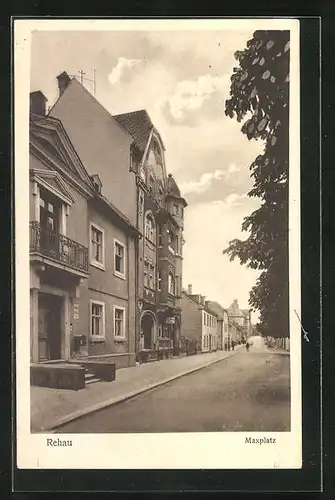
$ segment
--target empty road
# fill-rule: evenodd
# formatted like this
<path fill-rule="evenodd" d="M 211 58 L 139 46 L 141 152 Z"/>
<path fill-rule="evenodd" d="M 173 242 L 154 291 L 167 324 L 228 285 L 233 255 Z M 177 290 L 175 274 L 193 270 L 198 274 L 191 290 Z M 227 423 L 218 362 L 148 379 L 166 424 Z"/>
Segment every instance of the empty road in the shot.
<path fill-rule="evenodd" d="M 173 432 L 264 431 L 290 431 L 290 416 L 289 355 L 268 350 L 256 339 L 248 354 L 244 348 L 231 357 L 118 404 L 83 417 L 59 428 L 57 432 L 76 433 L 114 433 L 137 432 Z"/>

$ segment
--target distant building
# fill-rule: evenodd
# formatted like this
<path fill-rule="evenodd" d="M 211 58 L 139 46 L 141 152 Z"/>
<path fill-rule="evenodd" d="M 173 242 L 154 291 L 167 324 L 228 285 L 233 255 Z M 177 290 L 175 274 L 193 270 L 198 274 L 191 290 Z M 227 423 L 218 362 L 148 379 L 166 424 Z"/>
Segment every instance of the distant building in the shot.
<path fill-rule="evenodd" d="M 238 340 L 244 338 L 244 339 L 248 338 L 251 334 L 251 309 L 240 309 L 239 307 L 238 300 L 235 298 L 233 302 L 228 309 L 228 315 L 230 320 L 235 323 L 236 327 Z"/>
<path fill-rule="evenodd" d="M 201 295 L 192 293 L 192 285 L 189 285 L 187 293 L 184 289 L 182 293 L 182 309 L 181 313 L 182 319 L 182 337 L 197 341 L 197 349 L 201 352 L 209 352 L 217 350 L 218 316 L 208 306 L 205 301 L 205 297 Z"/>
<path fill-rule="evenodd" d="M 209 310 L 213 312 L 217 317 L 217 348 L 223 350 L 228 350 L 229 342 L 229 332 L 228 328 L 229 326 L 228 317 L 228 313 L 226 309 L 221 306 L 218 302 L 212 301 L 206 301 L 206 304 Z"/>

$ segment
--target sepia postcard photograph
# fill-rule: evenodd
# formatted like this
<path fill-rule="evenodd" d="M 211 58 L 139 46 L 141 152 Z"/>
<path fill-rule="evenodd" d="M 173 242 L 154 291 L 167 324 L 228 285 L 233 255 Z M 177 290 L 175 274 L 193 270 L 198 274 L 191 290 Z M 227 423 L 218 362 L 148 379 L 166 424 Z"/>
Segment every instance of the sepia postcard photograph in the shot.
<path fill-rule="evenodd" d="M 301 408 L 300 237 L 299 22 L 293 19 L 257 19 L 135 20 L 55 19 L 19 19 L 14 22 L 15 231 L 16 243 L 16 338 L 17 464 L 19 468 L 192 469 L 261 469 L 301 467 Z"/>

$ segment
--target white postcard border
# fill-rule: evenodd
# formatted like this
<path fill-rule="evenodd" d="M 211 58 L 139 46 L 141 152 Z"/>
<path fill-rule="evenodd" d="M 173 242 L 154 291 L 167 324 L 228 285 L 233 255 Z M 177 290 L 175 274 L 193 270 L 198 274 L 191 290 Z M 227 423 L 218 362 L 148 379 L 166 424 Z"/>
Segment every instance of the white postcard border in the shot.
<path fill-rule="evenodd" d="M 300 159 L 299 46 L 299 20 L 264 18 L 260 19 L 128 20 L 59 20 L 49 19 L 29 20 L 17 19 L 14 24 L 14 89 L 15 137 L 15 180 L 16 302 L 17 464 L 19 468 L 93 469 L 244 469 L 300 468 L 302 463 L 301 380 L 301 329 L 296 313 L 301 317 L 300 260 Z M 290 29 L 290 127 L 289 238 L 290 296 L 291 432 L 252 433 L 238 432 L 233 433 L 99 434 L 60 434 L 62 440 L 72 439 L 72 447 L 47 447 L 47 438 L 57 439 L 57 434 L 31 434 L 30 429 L 30 341 L 28 317 L 30 319 L 29 288 L 29 184 L 29 106 L 30 44 L 31 34 L 34 29 L 43 30 L 175 30 Z M 276 439 L 276 444 L 246 444 L 246 437 L 271 437 Z"/>

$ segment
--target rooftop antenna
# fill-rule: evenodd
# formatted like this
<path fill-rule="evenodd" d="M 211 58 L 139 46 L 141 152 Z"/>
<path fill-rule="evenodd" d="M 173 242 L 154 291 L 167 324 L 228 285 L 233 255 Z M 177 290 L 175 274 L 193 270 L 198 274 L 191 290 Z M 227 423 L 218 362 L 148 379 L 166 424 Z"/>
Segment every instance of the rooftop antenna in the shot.
<path fill-rule="evenodd" d="M 85 80 L 86 81 L 91 82 L 93 85 L 93 94 L 95 97 L 96 93 L 96 71 L 97 70 L 93 69 L 93 79 L 91 79 L 83 76 L 87 74 L 82 70 L 78 70 L 80 82 L 83 86 Z M 76 75 L 70 75 L 68 76 L 75 77 L 79 77 Z"/>

